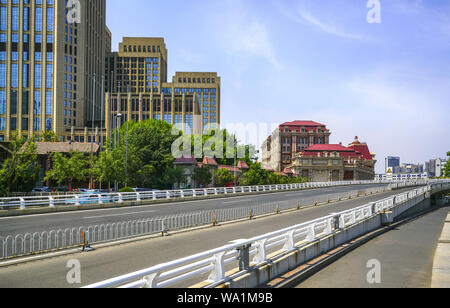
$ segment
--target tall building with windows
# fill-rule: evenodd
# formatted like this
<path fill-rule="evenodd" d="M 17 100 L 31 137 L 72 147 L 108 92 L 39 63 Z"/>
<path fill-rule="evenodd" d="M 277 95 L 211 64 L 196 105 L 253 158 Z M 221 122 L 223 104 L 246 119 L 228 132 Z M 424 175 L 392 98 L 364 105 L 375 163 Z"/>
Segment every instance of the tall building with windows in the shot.
<path fill-rule="evenodd" d="M 281 124 L 265 141 L 262 146 L 262 162 L 264 167 L 278 172 L 282 172 L 290 165 L 291 165 L 296 154 L 301 152 L 310 147 L 317 144 L 321 145 L 325 144 L 329 144 L 329 140 L 331 133 L 327 128 L 326 125 L 311 121 L 294 121 Z"/>
<path fill-rule="evenodd" d="M 12 133 L 16 132 L 21 136 L 39 135 L 46 130 L 55 132 L 63 141 L 69 136 L 74 127 L 84 127 L 96 122 L 101 122 L 102 94 L 103 87 L 101 82 L 104 71 L 106 40 L 106 23 L 105 18 L 106 0 L 81 1 L 80 7 L 72 6 L 72 1 L 62 0 L 0 0 L 0 141 L 8 141 Z M 72 12 L 78 16 L 80 23 L 75 23 L 66 17 Z"/>
<path fill-rule="evenodd" d="M 163 120 L 179 128 L 186 134 L 201 134 L 203 128 L 212 124 L 220 124 L 220 78 L 217 73 L 199 72 L 177 72 L 169 84 L 168 80 L 168 52 L 163 38 L 136 38 L 125 37 L 119 45 L 119 51 L 108 54 L 106 61 L 106 108 L 105 119 L 108 135 L 116 124 L 120 125 L 129 119 L 137 122 L 148 119 L 156 119 Z"/>

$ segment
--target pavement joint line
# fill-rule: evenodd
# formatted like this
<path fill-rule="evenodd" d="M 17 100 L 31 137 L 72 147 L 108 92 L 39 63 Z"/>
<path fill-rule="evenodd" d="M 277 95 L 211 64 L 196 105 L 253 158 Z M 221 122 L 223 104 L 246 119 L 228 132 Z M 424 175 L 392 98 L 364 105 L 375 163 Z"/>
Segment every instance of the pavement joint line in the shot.
<path fill-rule="evenodd" d="M 0 263 L 0 268 L 32 262 L 52 258 L 65 256 L 78 253 L 84 253 L 78 248 L 70 248 L 67 250 L 57 251 L 40 255 L 28 256 L 28 257 L 9 260 Z M 162 238 L 160 232 L 138 237 L 120 240 L 111 242 L 95 244 L 96 243 L 90 245 L 97 249 L 112 247 L 157 238 Z M 237 220 L 219 223 L 215 226 L 207 225 L 194 227 L 181 230 L 172 231 L 168 230 L 168 234 L 163 236 L 168 236 L 203 230 L 228 225 L 235 224 L 243 222 L 250 221 L 249 217 L 245 217 Z M 287 214 L 293 212 L 298 212 L 297 208 L 294 208 L 282 211 L 278 214 L 275 212 L 252 217 L 252 220 L 260 219 L 278 215 Z M 330 203 L 326 202 L 319 204 L 316 207 L 314 204 L 306 206 L 300 208 L 300 211 L 317 207 L 322 207 L 331 204 L 349 201 L 344 199 L 345 200 L 335 200 Z M 382 192 L 369 196 L 362 196 L 351 199 L 354 200 L 361 199 L 389 192 Z"/>
<path fill-rule="evenodd" d="M 299 266 L 304 268 L 299 273 L 292 278 L 283 280 L 283 282 L 275 284 L 271 280 L 262 286 L 268 288 L 289 288 L 299 284 L 315 274 L 354 250 L 362 246 L 372 240 L 404 224 L 406 224 L 418 218 L 440 209 L 440 207 L 436 207 L 421 212 L 412 216 L 399 221 L 387 226 L 380 228 L 342 245 L 337 248 L 337 252 L 332 254 L 329 252 L 324 255 L 330 255 L 326 258 L 316 262 L 312 265 L 309 264 L 315 260 L 319 260 L 323 255 L 316 258 Z M 281 277 L 277 277 L 274 279 L 278 279 Z"/>

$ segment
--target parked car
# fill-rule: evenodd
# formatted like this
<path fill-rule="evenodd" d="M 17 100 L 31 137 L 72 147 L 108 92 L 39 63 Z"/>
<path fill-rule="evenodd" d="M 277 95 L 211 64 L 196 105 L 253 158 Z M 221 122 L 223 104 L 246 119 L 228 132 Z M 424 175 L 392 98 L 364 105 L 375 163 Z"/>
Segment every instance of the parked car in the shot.
<path fill-rule="evenodd" d="M 153 190 L 146 188 L 132 188 L 134 192 L 152 192 Z"/>
<path fill-rule="evenodd" d="M 49 188 L 47 187 L 37 187 L 33 189 L 32 192 L 35 193 L 49 192 Z"/>

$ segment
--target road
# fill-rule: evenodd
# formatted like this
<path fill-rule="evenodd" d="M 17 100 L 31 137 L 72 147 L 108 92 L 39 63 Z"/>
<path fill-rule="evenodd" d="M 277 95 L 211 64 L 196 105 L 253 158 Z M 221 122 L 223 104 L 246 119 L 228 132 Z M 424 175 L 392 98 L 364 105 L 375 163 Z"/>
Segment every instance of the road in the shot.
<path fill-rule="evenodd" d="M 49 288 L 73 288 L 94 283 L 184 257 L 223 246 L 234 240 L 253 237 L 305 222 L 337 212 L 349 209 L 406 191 L 411 189 L 405 189 L 393 192 L 389 192 L 363 198 L 350 200 L 301 210 L 239 223 L 227 224 L 212 228 L 184 233 L 174 234 L 168 237 L 159 237 L 121 245 L 103 248 L 89 253 L 77 253 L 23 264 L 0 268 L 0 288 L 34 288 L 38 287 Z M 66 268 L 68 260 L 77 259 L 81 265 L 81 284 L 68 284 L 66 276 L 70 269 Z"/>
<path fill-rule="evenodd" d="M 72 228 L 87 227 L 91 226 L 158 217 L 163 217 L 171 215 L 215 209 L 225 209 L 240 208 L 268 204 L 289 204 L 294 208 L 299 200 L 302 205 L 311 204 L 316 200 L 326 200 L 327 194 L 336 199 L 338 194 L 344 196 L 350 192 L 365 189 L 386 187 L 386 185 L 369 185 L 347 186 L 275 193 L 216 199 L 189 201 L 183 202 L 131 207 L 118 209 L 108 209 L 45 214 L 15 217 L 0 218 L 0 236 L 4 237 L 22 234 Z"/>
<path fill-rule="evenodd" d="M 445 207 L 437 210 L 405 224 L 401 225 L 396 229 L 382 235 L 360 247 L 298 285 L 297 288 L 431 288 L 431 283 L 434 254 L 438 243 L 449 208 Z M 367 267 L 368 260 L 378 260 L 380 267 L 380 283 L 368 283 L 367 274 L 376 267 Z"/>

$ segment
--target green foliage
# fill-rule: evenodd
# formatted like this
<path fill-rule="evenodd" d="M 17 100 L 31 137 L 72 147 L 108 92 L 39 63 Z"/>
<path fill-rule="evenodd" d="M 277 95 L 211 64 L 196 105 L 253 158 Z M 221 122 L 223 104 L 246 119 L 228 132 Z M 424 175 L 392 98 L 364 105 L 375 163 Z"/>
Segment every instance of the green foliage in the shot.
<path fill-rule="evenodd" d="M 40 137 L 40 141 L 43 142 L 60 142 L 60 140 L 56 134 L 55 132 L 51 131 L 43 131 Z"/>
<path fill-rule="evenodd" d="M 245 145 L 239 144 L 239 141 L 234 134 L 230 134 L 226 129 L 222 130 L 212 130 L 206 133 L 202 136 L 191 136 L 192 153 L 195 153 L 195 149 L 201 148 L 205 152 L 197 154 L 204 154 L 204 156 L 215 157 L 218 164 L 223 165 L 233 166 L 235 162 L 235 157 L 237 158 L 236 162 L 243 159 L 249 165 L 257 160 L 257 153 L 258 153 L 253 145 Z M 245 153 L 245 158 L 239 157 L 241 153 Z M 199 155 L 195 155 L 196 158 Z"/>
<path fill-rule="evenodd" d="M 58 183 L 58 185 L 68 185 L 70 189 L 75 181 L 81 182 L 86 181 L 90 173 L 90 161 L 89 157 L 85 154 L 78 152 L 71 151 L 68 156 L 64 155 L 61 153 L 52 153 L 52 167 L 47 173 L 45 179 L 47 181 L 54 181 Z"/>
<path fill-rule="evenodd" d="M 120 152 L 121 151 L 113 150 L 111 151 L 105 151 L 100 154 L 94 165 L 94 176 L 97 182 L 104 183 L 108 185 L 108 188 L 111 188 L 112 182 L 113 184 L 116 180 L 119 182 L 124 182 L 125 172 L 125 162 Z"/>
<path fill-rule="evenodd" d="M 212 175 L 208 167 L 202 167 L 200 168 L 196 168 L 194 171 L 193 178 L 197 187 L 208 187 L 212 182 Z"/>
<path fill-rule="evenodd" d="M 171 125 L 163 121 L 151 119 L 137 123 L 133 122 L 128 122 L 128 138 L 127 135 L 127 124 L 123 125 L 116 137 L 120 142 L 117 149 L 109 149 L 111 156 L 110 163 L 114 163 L 118 168 L 116 175 L 121 184 L 125 183 L 129 186 L 137 187 L 165 189 L 172 188 L 172 183 L 174 171 L 167 171 L 173 167 L 174 158 L 171 152 L 173 143 L 182 134 L 173 135 Z M 127 174 L 125 178 L 125 158 L 127 156 Z M 103 177 L 111 180 L 112 177 Z M 113 133 L 112 140 L 115 138 Z M 123 175 L 124 178 L 120 179 Z"/>
<path fill-rule="evenodd" d="M 214 173 L 214 182 L 216 187 L 223 187 L 227 184 L 232 183 L 234 183 L 235 179 L 234 175 L 228 170 L 224 169 L 220 169 L 215 172 Z"/>
<path fill-rule="evenodd" d="M 302 178 L 301 176 L 289 178 L 275 173 L 270 172 L 262 168 L 261 164 L 256 163 L 254 164 L 250 164 L 250 170 L 243 175 L 240 180 L 240 185 L 246 186 L 261 185 L 291 184 L 304 183 L 308 182 L 308 179 Z"/>
<path fill-rule="evenodd" d="M 135 191 L 131 188 L 129 187 L 125 187 L 119 190 L 121 191 L 119 192 L 124 193 L 132 193 Z"/>
<path fill-rule="evenodd" d="M 0 170 L 0 195 L 7 196 L 12 192 L 31 192 L 38 178 L 39 166 L 37 163 L 36 144 L 34 136 L 27 141 L 23 137 L 19 138 L 17 134 L 13 134 L 11 137 L 8 150 L 9 152 L 9 157 L 4 162 Z"/>
<path fill-rule="evenodd" d="M 444 172 L 445 176 L 446 177 L 450 177 L 450 152 L 447 153 L 448 158 L 445 168 Z"/>

